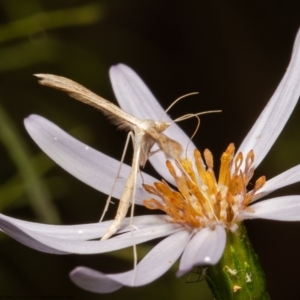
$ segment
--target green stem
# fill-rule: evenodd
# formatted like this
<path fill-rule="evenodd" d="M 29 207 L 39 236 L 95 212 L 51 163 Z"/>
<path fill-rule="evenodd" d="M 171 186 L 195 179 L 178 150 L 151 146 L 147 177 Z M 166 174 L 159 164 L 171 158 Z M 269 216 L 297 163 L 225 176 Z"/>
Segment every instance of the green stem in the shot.
<path fill-rule="evenodd" d="M 13 123 L 2 107 L 0 105 L 0 139 L 7 149 L 8 153 L 18 169 L 24 183 L 25 189 L 34 211 L 40 221 L 48 223 L 60 223 L 59 215 L 55 207 L 51 202 L 50 195 L 46 186 L 39 177 L 37 172 L 31 163 L 31 157 L 27 149 L 26 144 Z"/>
<path fill-rule="evenodd" d="M 13 21 L 5 25 L 0 25 L 0 43 L 6 41 L 13 40 L 18 38 L 32 36 L 50 29 L 61 28 L 71 26 L 91 24 L 97 22 L 101 18 L 103 14 L 102 10 L 98 4 L 89 4 L 80 7 L 51 11 L 53 12 L 38 13 L 26 18 L 19 20 Z"/>
<path fill-rule="evenodd" d="M 220 300 L 266 300 L 270 299 L 268 294 L 266 291 L 266 282 L 264 273 L 262 269 L 257 255 L 255 254 L 243 223 L 240 223 L 238 229 L 234 232 L 228 232 L 226 246 L 222 257 L 218 264 L 208 268 L 207 282 L 213 293 L 215 299 Z"/>

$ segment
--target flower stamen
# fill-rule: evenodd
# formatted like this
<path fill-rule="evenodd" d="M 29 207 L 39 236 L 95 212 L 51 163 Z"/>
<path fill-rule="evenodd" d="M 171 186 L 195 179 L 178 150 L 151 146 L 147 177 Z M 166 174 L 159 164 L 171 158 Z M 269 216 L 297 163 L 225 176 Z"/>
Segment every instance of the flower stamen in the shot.
<path fill-rule="evenodd" d="M 237 228 L 239 219 L 238 217 L 241 212 L 246 209 L 251 209 L 249 206 L 256 192 L 265 184 L 266 180 L 264 176 L 260 177 L 255 183 L 254 188 L 248 192 L 247 187 L 254 173 L 254 154 L 252 150 L 247 153 L 245 160 L 242 153 L 238 153 L 234 158 L 234 144 L 230 144 L 221 157 L 221 163 L 218 180 L 216 178 L 213 168 L 213 155 L 207 148 L 204 152 L 204 165 L 201 154 L 198 150 L 194 150 L 194 165 L 189 158 L 181 159 L 176 162 L 181 174 L 179 175 L 171 162 L 167 160 L 166 165 L 177 186 L 178 191 L 173 190 L 165 181 L 155 183 L 154 186 L 144 185 L 145 190 L 151 194 L 160 198 L 161 200 L 151 198 L 144 201 L 144 205 L 150 209 L 159 209 L 163 211 L 171 217 L 173 222 L 180 223 L 187 227 L 200 229 L 204 227 L 208 226 L 213 228 L 216 224 L 221 224 L 225 227 L 233 231 Z"/>

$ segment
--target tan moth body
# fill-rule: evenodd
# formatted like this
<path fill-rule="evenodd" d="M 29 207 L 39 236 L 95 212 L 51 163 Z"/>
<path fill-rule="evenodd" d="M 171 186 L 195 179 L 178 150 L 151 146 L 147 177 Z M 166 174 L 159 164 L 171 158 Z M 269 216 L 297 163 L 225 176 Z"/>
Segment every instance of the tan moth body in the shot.
<path fill-rule="evenodd" d="M 112 122 L 122 129 L 135 131 L 135 127 L 138 127 L 145 131 L 145 136 L 142 141 L 143 145 L 141 146 L 143 154 L 141 156 L 139 165 L 144 166 L 149 156 L 150 150 L 155 143 L 157 143 L 159 147 L 165 154 L 169 158 L 177 159 L 183 152 L 182 146 L 177 142 L 171 139 L 164 134 L 162 132 L 168 128 L 171 123 L 151 120 L 141 120 L 124 111 L 120 108 L 107 100 L 99 96 L 77 83 L 67 78 L 49 74 L 36 74 L 35 76 L 39 78 L 39 82 L 40 84 L 61 90 L 67 93 L 72 97 L 82 102 L 90 105 L 100 110 L 109 117 Z"/>
<path fill-rule="evenodd" d="M 141 120 L 124 111 L 117 106 L 92 92 L 81 85 L 67 78 L 59 76 L 47 74 L 36 74 L 35 76 L 39 78 L 39 83 L 43 85 L 58 89 L 68 93 L 71 97 L 95 107 L 103 112 L 107 116 L 120 128 L 134 132 L 134 151 L 131 170 L 123 191 L 115 219 L 102 238 L 102 240 L 108 239 L 117 231 L 126 215 L 132 198 L 134 199 L 134 194 L 136 182 L 136 177 L 139 170 L 139 165 L 144 166 L 148 158 L 151 154 L 151 148 L 156 143 L 160 149 L 164 152 L 167 157 L 175 159 L 179 158 L 183 151 L 182 146 L 176 141 L 171 139 L 161 132 L 165 131 L 172 123 L 149 120 Z"/>

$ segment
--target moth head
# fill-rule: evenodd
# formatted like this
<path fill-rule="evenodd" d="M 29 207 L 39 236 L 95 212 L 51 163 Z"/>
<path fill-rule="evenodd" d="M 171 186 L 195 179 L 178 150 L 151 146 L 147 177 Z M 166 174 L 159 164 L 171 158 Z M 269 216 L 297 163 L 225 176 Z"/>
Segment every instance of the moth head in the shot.
<path fill-rule="evenodd" d="M 166 122 L 158 121 L 153 122 L 155 123 L 155 127 L 157 131 L 158 132 L 160 133 L 166 130 L 172 123 L 173 122 Z"/>

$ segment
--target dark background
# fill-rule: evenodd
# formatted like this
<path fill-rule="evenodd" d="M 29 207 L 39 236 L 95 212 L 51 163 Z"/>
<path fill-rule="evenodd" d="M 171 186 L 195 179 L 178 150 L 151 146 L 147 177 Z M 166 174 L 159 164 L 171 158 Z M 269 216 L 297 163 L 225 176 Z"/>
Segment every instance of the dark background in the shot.
<path fill-rule="evenodd" d="M 2 213 L 27 220 L 45 222 L 36 212 L 22 186 L 23 182 L 18 166 L 11 155 L 15 148 L 26 149 L 33 162 L 39 159 L 38 169 L 46 185 L 63 224 L 77 224 L 97 221 L 102 211 L 106 197 L 75 179 L 42 155 L 23 127 L 23 118 L 33 113 L 42 115 L 91 146 L 116 158 L 120 158 L 125 140 L 125 133 L 117 130 L 96 110 L 73 100 L 62 93 L 38 85 L 33 73 L 51 73 L 65 76 L 77 81 L 104 97 L 116 102 L 108 79 L 108 70 L 111 65 L 121 62 L 130 65 L 145 81 L 164 107 L 183 94 L 198 91 L 199 95 L 185 100 L 175 106 L 170 113 L 174 118 L 186 113 L 222 108 L 222 114 L 206 115 L 201 118 L 201 126 L 194 140 L 201 151 L 208 147 L 214 154 L 216 165 L 222 152 L 231 141 L 238 147 L 281 80 L 289 61 L 294 38 L 300 23 L 300 1 L 144 1 L 130 0 L 124 1 L 42 0 L 0 0 L 0 103 L 3 120 L 10 117 L 10 128 L 19 133 L 18 141 L 23 143 L 21 147 L 8 142 L 1 135 L 0 206 Z M 213 299 L 203 282 L 187 284 L 188 276 L 177 280 L 174 268 L 164 276 L 148 286 L 133 289 L 125 288 L 111 295 L 98 295 L 82 291 L 70 282 L 68 274 L 75 266 L 82 265 L 106 272 L 117 272 L 129 270 L 132 266 L 131 249 L 105 255 L 83 256 L 53 256 L 35 251 L 23 246 L 2 234 L 0 238 L 0 295 L 27 297 L 56 297 L 76 299 L 155 299 Z M 300 223 L 291 223 L 256 220 L 246 222 L 250 238 L 266 273 L 269 293 L 272 299 L 298 299 L 300 294 L 299 273 Z M 274 146 L 255 174 L 255 179 L 264 174 L 269 179 L 300 162 L 299 121 L 300 107 L 296 108 L 287 125 Z M 299 183 L 279 191 L 274 195 L 299 194 Z M 195 127 L 195 120 L 182 122 L 182 126 L 190 135 Z M 151 245 L 144 245 L 140 251 L 147 251 Z M 153 172 L 151 167 L 147 166 L 146 171 Z M 9 194 L 7 186 L 12 187 Z M 108 217 L 113 217 L 113 210 Z"/>

